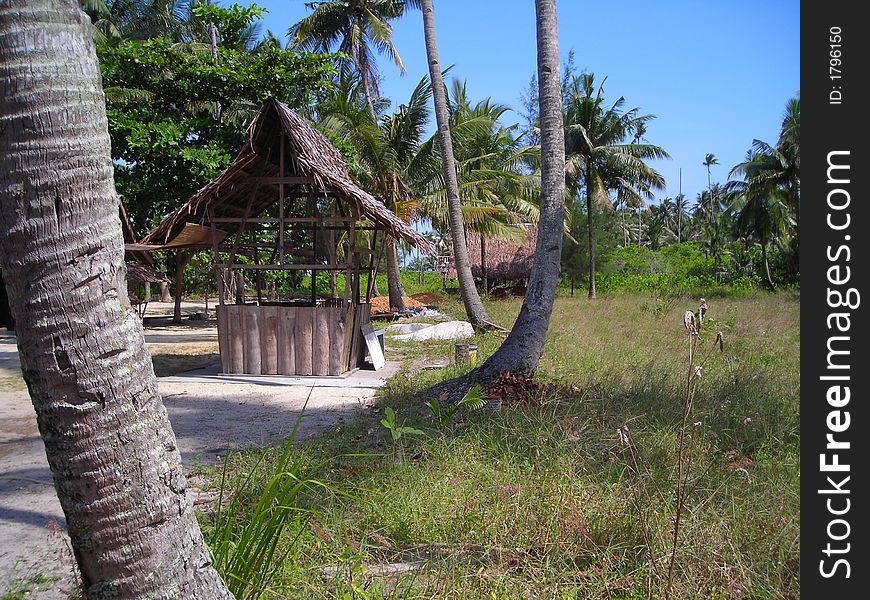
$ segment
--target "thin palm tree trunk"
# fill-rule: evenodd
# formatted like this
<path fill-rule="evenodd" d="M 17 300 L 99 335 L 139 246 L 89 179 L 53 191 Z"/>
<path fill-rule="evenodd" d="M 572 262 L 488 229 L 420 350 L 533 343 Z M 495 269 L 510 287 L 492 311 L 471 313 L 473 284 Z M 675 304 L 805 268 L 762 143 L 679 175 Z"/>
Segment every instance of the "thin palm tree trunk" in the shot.
<path fill-rule="evenodd" d="M 763 236 L 761 239 L 761 250 L 763 263 L 763 267 L 767 284 L 771 291 L 775 291 L 775 286 L 770 273 L 767 250 L 767 242 Z"/>
<path fill-rule="evenodd" d="M 478 376 L 484 379 L 506 372 L 534 373 L 541 357 L 553 307 L 560 270 L 563 233 L 565 197 L 565 158 L 563 116 L 561 99 L 558 33 L 555 0 L 536 0 L 537 45 L 541 134 L 541 171 L 540 214 L 535 256 L 523 305 L 510 333 L 499 349 L 481 367 Z"/>
<path fill-rule="evenodd" d="M 212 564 L 194 513 L 177 443 L 160 396 L 138 316 L 128 302 L 123 242 L 100 75 L 89 21 L 75 0 L 22 0 L 0 3 L 0 80 L 6 82 L 0 93 L 0 255 L 17 329 L 21 362 L 76 559 L 89 599 L 186 598 L 208 600 L 232 598 Z"/>
<path fill-rule="evenodd" d="M 594 168 L 591 165 L 587 167 L 586 188 L 587 228 L 589 259 L 588 297 L 591 299 L 596 299 L 596 289 L 595 274 L 596 270 L 595 263 L 595 246 L 594 237 L 593 214 Z"/>
<path fill-rule="evenodd" d="M 391 236 L 387 236 L 385 241 L 386 247 L 388 292 L 390 307 L 400 311 L 406 308 L 403 300 L 404 294 L 401 278 L 401 274 L 398 262 L 396 240 Z"/>
<path fill-rule="evenodd" d="M 420 0 L 423 15 L 424 33 L 430 77 L 432 83 L 439 144 L 443 161 L 443 167 L 448 204 L 450 230 L 454 257 L 462 300 L 468 317 L 474 327 L 478 328 L 492 326 L 492 320 L 487 313 L 478 293 L 472 275 L 466 242 L 464 222 L 462 216 L 458 185 L 451 137 L 449 128 L 447 102 L 438 55 L 435 31 L 433 0 Z"/>

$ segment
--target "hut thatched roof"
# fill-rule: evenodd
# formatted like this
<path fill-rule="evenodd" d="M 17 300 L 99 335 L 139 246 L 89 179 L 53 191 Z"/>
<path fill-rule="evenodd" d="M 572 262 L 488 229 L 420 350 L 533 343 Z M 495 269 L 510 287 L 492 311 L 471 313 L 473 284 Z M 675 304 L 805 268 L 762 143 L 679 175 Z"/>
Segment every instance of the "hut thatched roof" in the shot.
<path fill-rule="evenodd" d="M 127 269 L 127 281 L 132 284 L 159 283 L 169 280 L 164 276 L 153 269 L 145 265 L 128 262 L 126 265 Z"/>
<path fill-rule="evenodd" d="M 534 259 L 537 237 L 537 226 L 530 224 L 524 224 L 525 234 L 525 241 L 522 245 L 509 241 L 497 238 L 487 237 L 485 241 L 486 274 L 489 281 L 513 281 L 524 280 L 529 277 Z M 473 232 L 467 232 L 466 237 L 470 264 L 474 278 L 482 278 L 481 263 L 481 235 Z M 453 278 L 457 277 L 452 248 L 448 267 L 448 275 Z"/>
<path fill-rule="evenodd" d="M 382 203 L 353 183 L 340 153 L 313 127 L 302 117 L 277 100 L 271 98 L 261 108 L 249 127 L 247 141 L 233 162 L 212 181 L 202 188 L 183 205 L 171 213 L 153 230 L 141 240 L 140 244 L 161 245 L 170 244 L 182 231 L 187 223 L 201 224 L 207 221 L 208 211 L 214 217 L 238 217 L 245 212 L 250 202 L 250 217 L 257 216 L 278 201 L 275 185 L 262 185 L 263 178 L 275 177 L 279 174 L 278 143 L 282 131 L 286 134 L 285 161 L 290 167 L 284 176 L 311 179 L 317 187 L 355 205 L 362 217 L 371 220 L 396 238 L 400 238 L 427 253 L 433 253 L 430 243 L 410 226 L 399 219 Z M 233 233 L 233 225 L 225 226 L 220 227 L 228 234 Z"/>

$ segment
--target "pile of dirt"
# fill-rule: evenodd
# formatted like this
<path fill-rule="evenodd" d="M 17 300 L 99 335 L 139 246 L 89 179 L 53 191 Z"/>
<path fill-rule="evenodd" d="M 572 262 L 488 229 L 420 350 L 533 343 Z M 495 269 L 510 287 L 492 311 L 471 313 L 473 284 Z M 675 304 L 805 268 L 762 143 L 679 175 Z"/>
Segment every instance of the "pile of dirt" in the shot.
<path fill-rule="evenodd" d="M 371 299 L 371 315 L 386 315 L 393 312 L 389 304 L 389 296 L 378 296 Z M 425 304 L 412 298 L 403 296 L 403 300 L 405 304 L 406 308 L 421 307 Z"/>
<path fill-rule="evenodd" d="M 426 305 L 437 305 L 444 302 L 444 297 L 437 294 L 431 293 L 420 293 L 416 294 L 412 294 L 411 298 L 420 302 Z"/>

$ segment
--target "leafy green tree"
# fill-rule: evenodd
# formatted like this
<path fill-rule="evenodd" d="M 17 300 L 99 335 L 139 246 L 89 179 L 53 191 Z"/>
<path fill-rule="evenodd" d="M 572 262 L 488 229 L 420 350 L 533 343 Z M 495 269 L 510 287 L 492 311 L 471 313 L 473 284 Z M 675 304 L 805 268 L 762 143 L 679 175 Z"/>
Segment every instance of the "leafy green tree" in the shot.
<path fill-rule="evenodd" d="M 275 97 L 294 107 L 304 106 L 328 85 L 334 70 L 329 56 L 295 53 L 269 45 L 250 53 L 219 45 L 217 62 L 205 49 L 185 44 L 178 45 L 166 37 L 146 40 L 110 40 L 97 46 L 107 99 L 107 108 L 117 188 L 127 204 L 137 235 L 146 232 L 166 213 L 187 198 L 226 166 L 244 141 L 246 122 L 260 104 L 270 97 Z M 215 104 L 223 107 L 220 120 L 215 119 Z"/>

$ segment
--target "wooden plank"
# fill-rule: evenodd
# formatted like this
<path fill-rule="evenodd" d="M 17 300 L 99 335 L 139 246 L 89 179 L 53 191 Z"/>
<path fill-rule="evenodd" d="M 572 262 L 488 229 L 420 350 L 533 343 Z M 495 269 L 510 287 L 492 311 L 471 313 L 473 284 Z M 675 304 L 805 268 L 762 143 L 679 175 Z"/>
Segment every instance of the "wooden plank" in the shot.
<path fill-rule="evenodd" d="M 330 349 L 329 374 L 334 376 L 342 374 L 346 369 L 346 363 L 344 359 L 345 321 L 345 312 L 344 308 L 333 308 L 329 310 L 330 318 L 330 330 L 329 334 L 330 338 Z"/>
<path fill-rule="evenodd" d="M 277 341 L 278 363 L 278 373 L 282 375 L 294 375 L 297 373 L 296 369 L 295 346 L 295 332 L 297 308 L 293 307 L 276 307 L 278 310 L 278 326 Z"/>
<path fill-rule="evenodd" d="M 330 309 L 326 307 L 318 307 L 314 309 L 314 333 L 312 347 L 312 370 L 314 375 L 328 375 L 330 362 L 331 346 L 330 330 L 329 329 Z"/>
<path fill-rule="evenodd" d="M 209 220 L 213 223 L 248 223 L 271 224 L 279 223 L 290 224 L 307 224 L 318 225 L 324 223 L 331 223 L 348 224 L 356 222 L 356 219 L 351 217 L 329 216 L 323 217 L 286 217 L 282 219 L 273 217 L 253 217 L 246 219 L 242 217 L 216 217 Z M 310 195 L 305 195 L 306 198 L 310 198 Z"/>
<path fill-rule="evenodd" d="M 244 352 L 243 327 L 241 313 L 241 306 L 231 305 L 226 305 L 227 325 L 227 332 L 229 355 L 229 363 L 227 373 L 236 374 L 240 374 L 244 372 Z"/>
<path fill-rule="evenodd" d="M 260 306 L 242 306 L 243 323 L 244 333 L 244 372 L 247 374 L 261 374 L 260 331 Z"/>
<path fill-rule="evenodd" d="M 353 339 L 353 334 L 355 327 L 355 307 L 352 303 L 345 308 L 343 316 L 341 320 L 343 333 L 341 361 L 342 368 L 342 372 L 355 368 L 355 364 L 351 362 L 351 346 Z"/>
<path fill-rule="evenodd" d="M 278 374 L 278 317 L 279 307 L 275 306 L 260 306 L 261 324 L 260 330 L 261 336 L 260 346 L 261 362 L 261 374 Z"/>
<path fill-rule="evenodd" d="M 313 317 L 315 308 L 311 307 L 296 307 L 296 321 L 294 333 L 295 343 L 295 352 L 296 374 L 301 376 L 312 375 L 312 367 L 313 333 L 314 328 Z"/>
<path fill-rule="evenodd" d="M 246 270 L 273 270 L 320 271 L 331 270 L 340 271 L 345 269 L 346 265 L 342 264 L 299 264 L 287 263 L 283 265 L 273 264 L 264 264 L 260 265 L 248 264 L 239 264 L 223 263 L 215 266 L 229 269 Z"/>
<path fill-rule="evenodd" d="M 289 185 L 306 184 L 316 184 L 315 180 L 311 177 L 297 177 L 299 176 L 291 177 L 274 177 L 260 176 L 258 177 L 249 177 L 247 181 L 251 181 L 262 184 L 285 184 Z"/>
<path fill-rule="evenodd" d="M 221 372 L 228 373 L 230 366 L 230 353 L 228 333 L 228 327 L 226 309 L 226 305 L 217 305 L 216 310 L 217 324 L 219 348 L 219 352 L 221 360 Z"/>

